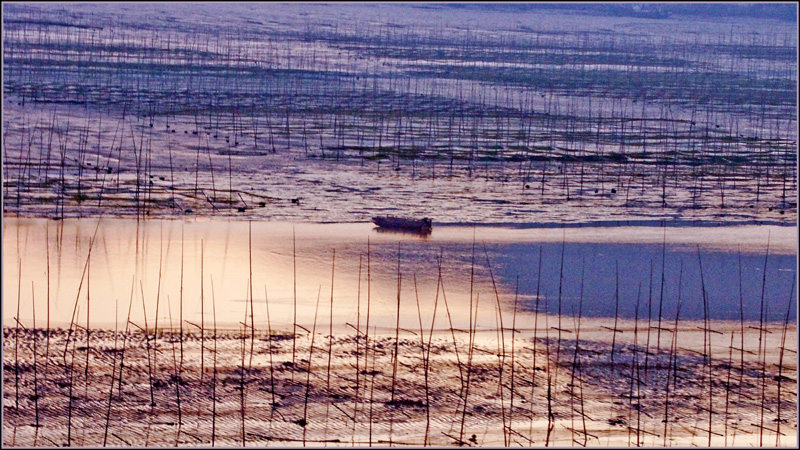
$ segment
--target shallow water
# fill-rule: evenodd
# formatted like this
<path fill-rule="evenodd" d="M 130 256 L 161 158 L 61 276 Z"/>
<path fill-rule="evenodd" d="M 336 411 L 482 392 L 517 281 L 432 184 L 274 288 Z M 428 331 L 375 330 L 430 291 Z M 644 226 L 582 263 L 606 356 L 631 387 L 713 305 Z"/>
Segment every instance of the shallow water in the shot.
<path fill-rule="evenodd" d="M 680 318 L 703 319 L 703 287 L 711 319 L 739 320 L 740 314 L 739 273 L 741 269 L 741 305 L 745 320 L 760 320 L 763 288 L 764 320 L 782 321 L 796 297 L 792 281 L 796 274 L 797 241 L 794 228 L 775 226 L 703 227 L 607 227 L 518 229 L 497 227 L 437 226 L 429 236 L 384 232 L 367 223 L 312 224 L 306 223 L 101 219 L 52 220 L 5 218 L 3 241 L 3 296 L 4 326 L 14 326 L 16 316 L 25 327 L 35 326 L 65 327 L 72 322 L 88 327 L 123 328 L 127 317 L 138 327 L 212 327 L 237 327 L 252 320 L 257 328 L 292 329 L 294 323 L 306 328 L 319 327 L 351 328 L 368 326 L 419 330 L 421 319 L 425 328 L 468 328 L 471 304 L 477 311 L 477 328 L 495 329 L 503 320 L 510 324 L 515 296 L 519 301 L 517 327 L 524 328 L 539 299 L 539 310 L 552 313 L 587 317 L 634 317 L 645 318 L 674 318 L 680 297 Z M 437 283 L 440 257 L 442 284 Z M 790 310 L 790 320 L 795 322 L 796 310 Z"/>

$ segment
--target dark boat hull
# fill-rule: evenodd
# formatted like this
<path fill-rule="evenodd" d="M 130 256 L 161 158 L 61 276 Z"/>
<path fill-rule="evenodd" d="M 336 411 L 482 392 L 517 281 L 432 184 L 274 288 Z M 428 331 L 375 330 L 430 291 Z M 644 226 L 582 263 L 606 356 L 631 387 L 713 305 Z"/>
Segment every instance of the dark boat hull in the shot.
<path fill-rule="evenodd" d="M 372 217 L 373 223 L 382 228 L 400 230 L 406 230 L 418 232 L 430 232 L 432 228 L 432 224 L 431 220 L 426 218 L 422 219 L 414 219 L 386 216 Z"/>

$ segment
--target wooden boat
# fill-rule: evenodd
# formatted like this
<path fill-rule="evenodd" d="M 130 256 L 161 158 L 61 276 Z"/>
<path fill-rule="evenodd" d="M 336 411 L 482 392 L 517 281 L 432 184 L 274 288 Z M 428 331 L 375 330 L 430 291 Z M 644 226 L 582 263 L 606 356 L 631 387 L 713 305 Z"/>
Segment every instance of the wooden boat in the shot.
<path fill-rule="evenodd" d="M 432 220 L 428 218 L 416 219 L 387 216 L 378 216 L 372 218 L 372 221 L 379 227 L 387 229 L 404 230 L 426 233 L 431 232 L 432 226 Z"/>

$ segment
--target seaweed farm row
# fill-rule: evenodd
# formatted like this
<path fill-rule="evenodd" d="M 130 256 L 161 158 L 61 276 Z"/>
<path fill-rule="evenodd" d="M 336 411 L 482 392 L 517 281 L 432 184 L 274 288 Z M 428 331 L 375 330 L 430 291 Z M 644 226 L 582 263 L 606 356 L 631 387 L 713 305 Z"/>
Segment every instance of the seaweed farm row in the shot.
<path fill-rule="evenodd" d="M 385 25 L 382 9 L 355 7 L 341 14 L 359 14 L 361 20 L 338 22 L 328 9 L 263 5 L 237 19 L 217 23 L 178 6 L 152 7 L 158 18 L 85 7 L 64 14 L 58 8 L 11 4 L 4 9 L 4 212 L 58 218 L 97 215 L 176 216 L 191 214 L 326 221 L 362 221 L 378 210 L 422 213 L 435 208 L 423 199 L 433 199 L 442 222 L 513 222 L 653 218 L 668 220 L 792 222 L 797 216 L 796 30 L 782 23 L 702 26 L 674 21 L 686 34 L 666 34 L 657 27 L 611 19 L 580 32 L 570 31 L 573 19 L 551 14 L 503 26 L 493 23 L 468 29 L 424 21 Z M 763 34 L 734 32 L 736 27 L 762 29 Z"/>

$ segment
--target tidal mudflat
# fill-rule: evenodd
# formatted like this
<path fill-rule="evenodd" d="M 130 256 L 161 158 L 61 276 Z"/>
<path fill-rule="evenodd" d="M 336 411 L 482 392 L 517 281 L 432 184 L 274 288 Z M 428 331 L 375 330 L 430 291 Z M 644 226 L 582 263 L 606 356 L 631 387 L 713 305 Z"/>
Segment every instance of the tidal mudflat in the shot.
<path fill-rule="evenodd" d="M 745 5 L 730 15 L 712 8 L 699 16 L 682 6 L 666 12 L 628 9 L 566 10 L 523 5 L 163 4 L 39 4 L 3 3 L 3 446 L 104 446 L 795 446 L 797 437 L 797 22 Z M 368 222 L 372 215 L 432 216 L 432 234 L 385 233 Z"/>
<path fill-rule="evenodd" d="M 779 226 L 563 228 L 438 227 L 428 236 L 381 232 L 371 225 L 115 219 L 6 219 L 4 226 L 4 340 L 7 443 L 14 445 L 389 445 L 632 445 L 789 445 L 796 437 L 796 353 L 794 229 Z"/>
<path fill-rule="evenodd" d="M 57 218 L 105 215 L 174 217 L 192 215 L 290 221 L 367 221 L 374 214 L 430 215 L 445 223 L 581 223 L 603 220 L 656 220 L 722 223 L 796 223 L 797 189 L 796 20 L 681 18 L 654 20 L 557 12 L 443 8 L 428 10 L 408 5 L 374 6 L 292 5 L 258 6 L 210 4 L 202 8 L 157 4 L 145 8 L 108 4 L 77 5 L 67 8 L 11 4 L 4 7 L 3 149 L 4 214 Z"/>

